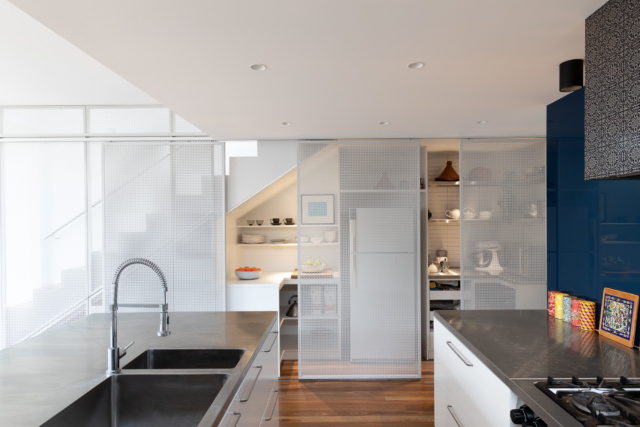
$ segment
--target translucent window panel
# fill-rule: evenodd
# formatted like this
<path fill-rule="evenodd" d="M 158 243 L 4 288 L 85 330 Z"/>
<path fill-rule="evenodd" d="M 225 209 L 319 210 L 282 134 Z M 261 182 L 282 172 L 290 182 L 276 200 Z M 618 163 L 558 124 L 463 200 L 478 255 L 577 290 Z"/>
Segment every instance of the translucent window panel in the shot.
<path fill-rule="evenodd" d="M 202 133 L 202 131 L 177 114 L 174 114 L 174 129 L 175 133 L 191 133 L 189 134 L 198 133 Z"/>
<path fill-rule="evenodd" d="M 469 140 L 461 141 L 460 173 L 461 177 L 461 210 L 476 213 L 473 219 L 462 217 L 461 224 L 462 309 L 545 309 L 547 284 L 546 183 L 546 140 L 513 140 Z"/>
<path fill-rule="evenodd" d="M 100 107 L 89 107 L 88 111 L 89 117 L 89 132 L 96 134 L 123 134 L 121 133 L 131 134 L 166 133 L 171 132 L 171 117 L 170 110 L 165 108 L 143 107 L 120 107 L 116 108 Z"/>
<path fill-rule="evenodd" d="M 298 145 L 299 234 L 323 239 L 321 243 L 302 242 L 299 235 L 299 263 L 304 264 L 309 259 L 320 261 L 322 271 L 304 274 L 304 265 L 298 266 L 301 272 L 299 290 L 299 375 L 301 379 L 378 379 L 420 378 L 421 353 L 420 348 L 419 229 L 419 145 L 416 140 L 389 141 L 301 141 Z"/>
<path fill-rule="evenodd" d="M 5 217 L 6 312 L 5 345 L 12 345 L 50 326 L 55 319 L 59 322 L 69 321 L 86 312 L 86 300 L 88 293 L 86 261 L 85 164 L 84 142 L 49 142 L 43 143 L 25 142 L 7 143 L 3 144 L 3 198 Z"/>
<path fill-rule="evenodd" d="M 1 112 L 2 120 L 0 131 L 4 134 L 61 134 L 65 135 L 72 134 L 81 134 L 85 132 L 84 127 L 84 108 L 80 107 L 30 107 L 26 108 L 2 108 Z"/>
<path fill-rule="evenodd" d="M 155 262 L 163 271 L 167 279 L 169 290 L 167 297 L 170 311 L 216 311 L 224 309 L 224 175 L 214 173 L 223 171 L 224 151 L 220 143 L 175 143 L 156 142 L 147 144 L 123 143 L 104 145 L 104 185 L 105 257 L 104 282 L 110 283 L 114 272 L 121 263 L 130 258 L 141 257 Z M 157 275 L 143 266 L 131 266 L 121 276 L 118 296 L 121 303 L 158 303 L 163 299 Z M 104 305 L 112 304 L 111 289 L 106 287 Z M 132 311 L 141 309 L 122 309 Z"/>

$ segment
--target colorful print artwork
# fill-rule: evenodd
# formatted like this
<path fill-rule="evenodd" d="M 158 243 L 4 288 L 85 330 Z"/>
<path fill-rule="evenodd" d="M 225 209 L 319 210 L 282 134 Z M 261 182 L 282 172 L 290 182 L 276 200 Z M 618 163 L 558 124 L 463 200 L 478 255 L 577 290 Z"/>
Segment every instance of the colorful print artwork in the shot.
<path fill-rule="evenodd" d="M 632 322 L 636 308 L 634 301 L 613 295 L 605 295 L 603 306 L 603 320 L 601 326 L 605 331 L 620 337 L 626 340 L 631 340 Z"/>

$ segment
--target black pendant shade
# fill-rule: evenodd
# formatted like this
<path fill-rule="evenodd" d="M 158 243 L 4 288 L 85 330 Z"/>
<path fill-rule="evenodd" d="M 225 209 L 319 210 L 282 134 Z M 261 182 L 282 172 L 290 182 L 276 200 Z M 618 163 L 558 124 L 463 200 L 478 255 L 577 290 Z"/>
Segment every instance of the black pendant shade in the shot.
<path fill-rule="evenodd" d="M 580 59 L 576 59 L 567 61 L 560 64 L 560 92 L 571 92 L 579 90 L 584 86 L 583 79 L 584 60 Z"/>

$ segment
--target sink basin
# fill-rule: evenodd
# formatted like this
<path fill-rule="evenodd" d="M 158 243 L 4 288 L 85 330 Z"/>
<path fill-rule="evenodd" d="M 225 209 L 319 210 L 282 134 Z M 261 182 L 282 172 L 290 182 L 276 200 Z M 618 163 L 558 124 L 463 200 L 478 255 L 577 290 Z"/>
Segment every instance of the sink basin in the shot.
<path fill-rule="evenodd" d="M 123 374 L 111 376 L 42 425 L 42 427 L 77 427 L 84 426 L 107 427 L 116 426 L 120 427 L 175 426 L 197 426 L 222 388 L 228 378 L 227 374 L 167 374 L 161 375 L 149 374 L 145 375 Z"/>
<path fill-rule="evenodd" d="M 233 369 L 238 363 L 245 353 L 245 349 L 151 349 L 146 351 L 121 368 L 124 369 Z"/>

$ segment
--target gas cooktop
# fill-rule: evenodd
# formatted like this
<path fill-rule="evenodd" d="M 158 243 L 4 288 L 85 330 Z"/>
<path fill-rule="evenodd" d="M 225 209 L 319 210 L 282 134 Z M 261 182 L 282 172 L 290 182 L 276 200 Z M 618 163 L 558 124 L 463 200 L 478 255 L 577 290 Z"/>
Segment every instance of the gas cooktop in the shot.
<path fill-rule="evenodd" d="M 605 380 L 599 376 L 595 381 L 587 381 L 574 377 L 570 381 L 562 381 L 549 377 L 546 382 L 539 382 L 535 385 L 584 425 L 589 427 L 608 426 L 627 426 L 631 427 L 640 425 L 640 381 L 635 381 L 621 376 L 619 381 Z"/>

